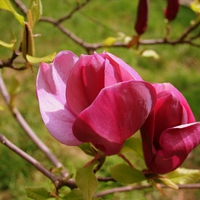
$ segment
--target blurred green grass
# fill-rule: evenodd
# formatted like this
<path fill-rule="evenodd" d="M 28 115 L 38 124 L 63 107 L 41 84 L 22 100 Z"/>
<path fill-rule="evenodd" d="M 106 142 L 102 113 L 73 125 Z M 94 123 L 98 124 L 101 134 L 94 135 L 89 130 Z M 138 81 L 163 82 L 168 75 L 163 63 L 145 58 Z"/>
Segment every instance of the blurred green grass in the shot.
<path fill-rule="evenodd" d="M 170 82 L 176 86 L 186 97 L 195 115 L 197 120 L 200 120 L 200 70 L 199 49 L 188 45 L 167 46 L 167 45 L 151 45 L 147 46 L 141 46 L 141 49 L 153 49 L 162 57 L 158 60 L 141 57 L 135 54 L 133 49 L 115 48 L 106 48 L 105 50 L 109 51 L 122 59 L 137 70 L 145 80 L 152 82 Z M 137 1 L 121 0 L 98 0 L 90 2 L 83 10 L 74 14 L 71 19 L 63 23 L 68 29 L 87 42 L 100 42 L 110 36 L 116 36 L 118 32 L 122 32 L 128 35 L 132 36 L 134 32 L 133 28 L 136 15 L 136 7 Z M 11 85 L 11 81 L 13 76 L 17 78 L 21 85 L 21 90 L 16 100 L 16 104 L 24 117 L 33 129 L 46 145 L 50 147 L 55 154 L 63 163 L 70 172 L 75 173 L 75 169 L 90 160 L 76 147 L 70 148 L 60 144 L 52 138 L 43 125 L 39 112 L 38 105 L 35 93 L 35 80 L 38 68 L 34 68 L 33 73 L 30 69 L 23 72 L 19 72 L 8 69 L 3 69 L 3 76 L 8 87 Z M 17 199 L 15 200 L 27 199 L 24 188 L 26 186 L 44 186 L 48 189 L 49 181 L 29 164 L 2 145 L 0 145 L 0 199 Z M 34 34 L 42 34 L 35 39 L 36 47 L 36 56 L 43 56 L 55 51 L 58 52 L 62 50 L 67 49 L 72 51 L 79 55 L 86 52 L 67 37 L 50 24 L 39 22 L 34 29 Z M 0 132 L 3 134 L 15 144 L 44 164 L 49 169 L 53 166 L 45 158 L 45 157 L 29 139 L 15 121 L 1 98 L 0 105 L 4 105 L 4 110 L 0 112 Z M 151 2 L 149 24 L 147 31 L 142 37 L 145 38 L 159 38 L 164 36 L 165 32 L 165 25 L 162 10 L 165 5 L 164 1 L 158 2 Z M 0 10 L 0 17 L 1 21 L 0 28 L 0 39 L 9 42 L 11 31 L 15 33 L 19 44 L 22 33 L 22 29 L 18 23 L 9 12 Z M 43 15 L 58 18 L 69 12 L 75 4 L 75 0 L 67 0 L 51 1 L 43 0 Z M 191 10 L 182 6 L 176 20 L 172 22 L 172 39 L 179 35 L 195 16 Z M 148 189 L 141 192 L 135 191 L 122 194 L 109 195 L 106 199 L 171 199 L 171 197 L 164 197 L 151 189 Z M 199 157 L 200 149 L 198 146 L 189 157 L 184 166 L 196 168 L 200 167 L 200 161 Z M 10 51 L 0 46 L 0 59 L 6 58 L 12 55 Z M 115 157 L 111 157 L 106 162 L 106 170 L 110 166 L 114 163 L 121 161 Z M 199 193 L 193 190 L 186 194 L 192 196 L 192 199 L 198 199 Z M 175 200 L 180 193 L 174 192 Z M 102 172 L 107 175 L 108 171 Z M 103 49 L 97 51 L 102 53 Z M 23 1 L 27 6 L 27 1 Z M 97 21 L 104 25 L 101 25 L 95 21 Z"/>

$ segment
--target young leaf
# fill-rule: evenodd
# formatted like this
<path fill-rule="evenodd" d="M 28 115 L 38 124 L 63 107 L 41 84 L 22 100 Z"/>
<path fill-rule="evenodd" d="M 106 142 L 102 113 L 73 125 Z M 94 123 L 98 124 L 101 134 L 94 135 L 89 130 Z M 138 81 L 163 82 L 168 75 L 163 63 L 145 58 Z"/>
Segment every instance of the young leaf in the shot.
<path fill-rule="evenodd" d="M 177 184 L 185 184 L 194 183 L 198 181 L 199 179 L 200 181 L 200 170 L 192 169 L 181 168 L 177 168 L 177 169 L 167 174 L 166 173 L 166 177 L 172 181 Z"/>
<path fill-rule="evenodd" d="M 141 138 L 136 138 L 132 137 L 127 140 L 126 141 L 124 145 L 123 149 L 126 148 L 128 148 L 135 152 L 135 155 L 136 153 L 139 157 L 143 158 L 142 143 Z"/>
<path fill-rule="evenodd" d="M 25 189 L 27 196 L 28 197 L 35 200 L 46 200 L 51 197 L 50 194 L 45 188 L 41 187 L 26 187 Z"/>
<path fill-rule="evenodd" d="M 91 200 L 93 196 L 93 195 L 96 190 L 98 186 L 98 182 L 96 177 L 93 172 L 93 168 L 95 163 L 93 163 L 93 164 L 87 167 L 82 168 L 78 169 L 76 173 L 76 177 L 75 177 L 77 185 L 83 194 L 85 200 Z"/>
<path fill-rule="evenodd" d="M 191 11 L 192 9 L 196 14 L 200 14 L 200 2 L 198 1 L 192 1 L 190 4 Z"/>
<path fill-rule="evenodd" d="M 39 19 L 42 14 L 42 5 L 41 0 L 32 0 L 30 1 L 30 5 L 29 7 L 32 19 L 33 26 L 32 24 L 33 27 L 34 25 Z"/>
<path fill-rule="evenodd" d="M 24 17 L 18 14 L 13 7 L 9 0 L 0 0 L 0 9 L 3 9 L 11 12 L 20 23 L 22 25 L 24 25 Z"/>
<path fill-rule="evenodd" d="M 39 57 L 35 57 L 28 55 L 26 55 L 26 58 L 28 62 L 32 64 L 44 62 L 51 62 L 54 58 L 56 56 L 56 52 L 52 53 L 46 56 L 38 58 Z"/>
<path fill-rule="evenodd" d="M 10 81 L 9 93 L 10 95 L 10 105 L 11 107 L 15 106 L 15 102 L 16 96 L 20 91 L 21 87 L 20 89 L 20 82 L 13 76 L 11 80 Z"/>
<path fill-rule="evenodd" d="M 0 105 L 0 111 L 6 109 L 4 107 Z"/>
<path fill-rule="evenodd" d="M 146 168 L 146 167 L 143 155 L 142 147 L 142 143 L 141 138 L 130 137 L 125 143 L 121 151 L 121 152 L 132 164 L 137 170 L 142 170 Z"/>
<path fill-rule="evenodd" d="M 150 57 L 156 59 L 154 60 L 158 60 L 160 58 L 158 54 L 153 50 L 146 50 L 144 51 L 140 54 L 144 57 Z"/>
<path fill-rule="evenodd" d="M 61 199 L 66 200 L 64 199 L 69 200 L 84 200 L 83 195 L 79 189 L 74 189 L 64 197 Z"/>
<path fill-rule="evenodd" d="M 13 43 L 7 43 L 0 40 L 0 45 L 6 47 L 7 48 L 11 48 L 12 49 L 14 45 Z"/>
<path fill-rule="evenodd" d="M 169 179 L 164 177 L 165 178 L 159 178 L 160 181 L 164 184 L 170 188 L 175 189 L 179 189 L 179 187 L 173 182 Z"/>
<path fill-rule="evenodd" d="M 106 47 L 112 46 L 116 41 L 118 39 L 114 37 L 110 37 L 106 38 L 103 42 L 103 46 Z"/>
<path fill-rule="evenodd" d="M 29 24 L 26 22 L 23 24 L 25 25 L 24 28 L 23 36 L 22 45 L 22 54 L 25 59 L 26 59 L 26 55 L 28 54 L 32 56 L 34 55 L 35 48 L 34 45 L 34 40 L 33 36 L 32 31 Z"/>
<path fill-rule="evenodd" d="M 14 95 L 18 94 L 20 90 L 20 82 L 13 76 L 10 82 L 9 93 L 11 96 Z"/>
<path fill-rule="evenodd" d="M 126 184 L 130 184 L 143 181 L 146 180 L 145 176 L 143 175 L 141 171 L 134 169 L 129 166 L 125 164 L 119 164 L 119 165 L 112 167 L 110 170 L 112 176 L 116 181 Z"/>
<path fill-rule="evenodd" d="M 82 143 L 82 144 L 78 146 L 82 151 L 88 155 L 93 156 L 97 155 L 96 154 L 96 153 L 91 144 L 89 143 Z"/>

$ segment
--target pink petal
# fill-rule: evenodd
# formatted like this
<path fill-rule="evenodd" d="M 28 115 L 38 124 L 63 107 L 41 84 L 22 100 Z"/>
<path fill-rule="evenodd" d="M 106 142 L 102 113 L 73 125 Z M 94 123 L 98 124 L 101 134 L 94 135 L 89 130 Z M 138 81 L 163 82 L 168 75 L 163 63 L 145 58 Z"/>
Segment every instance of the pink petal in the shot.
<path fill-rule="evenodd" d="M 183 118 L 182 124 L 185 123 L 191 123 L 195 121 L 195 118 L 191 109 L 186 99 L 185 98 L 172 84 L 168 83 L 163 83 L 161 84 L 153 84 L 153 85 L 156 90 L 157 94 L 164 92 L 166 93 L 170 93 L 174 95 L 180 102 L 182 107 L 184 108 L 183 112 L 185 112 L 184 115 L 185 116 L 187 116 L 187 118 Z"/>
<path fill-rule="evenodd" d="M 161 149 L 157 151 L 150 151 L 150 147 L 149 149 L 145 147 L 145 144 L 149 145 L 148 144 L 148 140 L 143 140 L 143 147 L 145 150 L 145 157 L 146 163 L 149 169 L 155 173 L 158 174 L 163 174 L 168 173 L 174 170 L 180 166 L 184 161 L 187 157 L 191 150 L 195 148 L 196 146 L 200 144 L 200 123 L 198 122 L 194 123 L 182 125 L 169 129 L 163 132 L 160 139 L 160 143 Z"/>
<path fill-rule="evenodd" d="M 121 79 L 125 81 L 126 80 L 130 80 L 132 79 L 140 81 L 139 80 L 143 81 L 142 80 L 142 79 L 138 73 L 130 66 L 121 59 L 109 53 L 101 53 L 103 54 L 99 54 L 105 59 L 108 59 L 111 65 L 114 66 L 116 71 L 118 70 L 118 72 L 120 75 Z"/>
<path fill-rule="evenodd" d="M 155 113 L 155 109 L 153 109 L 143 125 L 140 130 L 141 132 L 143 151 L 145 159 L 145 160 L 147 167 L 149 167 L 152 161 L 155 157 L 157 153 L 157 151 L 154 146 L 153 139 L 154 141 L 154 127 Z"/>
<path fill-rule="evenodd" d="M 167 158 L 163 158 L 162 152 L 158 151 L 157 153 L 152 160 L 152 162 L 151 162 L 147 165 L 150 170 L 156 174 L 165 174 L 170 172 L 174 170 L 178 167 L 180 166 L 180 158 L 176 156 L 174 156 L 170 158 L 166 159 Z"/>
<path fill-rule="evenodd" d="M 91 142 L 98 148 L 103 151 L 108 155 L 115 154 L 119 152 L 122 146 L 124 141 L 136 132 L 141 126 L 143 124 L 156 101 L 156 96 L 155 92 L 153 88 L 149 83 L 133 81 L 123 82 L 106 88 L 102 90 L 94 102 L 86 109 L 78 115 L 77 119 L 74 124 L 73 129 L 74 134 L 77 138 L 79 140 L 83 142 Z"/>
<path fill-rule="evenodd" d="M 46 126 L 49 131 L 56 139 L 62 143 L 69 145 L 77 145 L 81 143 L 74 136 L 72 132 L 72 125 L 75 120 L 75 116 L 70 112 L 66 103 L 65 90 L 66 92 L 66 83 L 70 72 L 73 66 L 77 59 L 77 57 L 72 53 L 67 51 L 63 51 L 58 54 L 54 60 L 53 64 L 42 63 L 38 72 L 36 87 L 37 87 L 37 93 L 39 104 L 41 114 L 44 122 Z"/>
<path fill-rule="evenodd" d="M 73 113 L 77 115 L 91 104 L 98 94 L 103 87 L 104 83 L 104 72 L 103 64 L 104 60 L 100 57 L 101 56 L 95 57 L 92 55 L 81 55 L 80 59 L 78 61 L 74 67 L 68 81 L 66 94 L 67 98 L 68 104 Z"/>
<path fill-rule="evenodd" d="M 181 158 L 182 162 L 185 159 L 192 149 L 194 149 L 200 142 L 200 122 L 196 122 L 194 123 L 193 123 L 177 126 L 173 128 L 168 129 L 162 133 L 161 137 L 160 138 L 160 142 L 162 149 L 161 149 L 163 153 L 164 158 L 169 158 L 173 156 L 177 156 Z"/>
<path fill-rule="evenodd" d="M 155 123 L 154 132 L 154 143 L 155 147 L 159 149 L 160 147 L 159 139 L 162 132 L 167 129 L 181 124 L 182 123 L 183 113 L 184 108 L 181 106 L 180 102 L 174 94 L 166 93 L 162 93 L 166 95 L 161 98 L 158 97 L 156 105 L 154 109 L 155 109 L 155 118 L 154 125 Z M 187 121 L 184 122 L 187 123 Z"/>

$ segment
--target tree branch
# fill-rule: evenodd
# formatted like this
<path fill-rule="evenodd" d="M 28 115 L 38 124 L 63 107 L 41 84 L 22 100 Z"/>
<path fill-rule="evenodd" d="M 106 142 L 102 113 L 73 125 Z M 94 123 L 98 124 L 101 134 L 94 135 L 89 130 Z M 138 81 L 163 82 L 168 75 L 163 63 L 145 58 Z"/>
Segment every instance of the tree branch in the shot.
<path fill-rule="evenodd" d="M 21 10 L 22 13 L 26 15 L 27 11 L 27 9 L 25 5 L 20 1 L 22 0 L 13 0 L 13 1 L 18 8 L 20 10 Z"/>
<path fill-rule="evenodd" d="M 80 46 L 81 46 L 88 52 L 94 51 L 101 48 L 110 47 L 116 47 L 116 48 L 120 47 L 127 48 L 127 44 L 126 44 L 123 42 L 117 42 L 115 43 L 111 46 L 106 46 L 102 43 L 90 43 L 86 42 L 77 36 L 69 30 L 60 24 L 58 24 L 56 20 L 52 18 L 48 17 L 41 17 L 40 21 L 46 22 L 51 24 L 55 26 L 63 33 L 71 39 L 77 44 Z M 200 45 L 196 44 L 191 41 L 197 37 L 198 36 L 185 39 L 187 35 L 188 34 L 198 26 L 194 26 L 196 27 L 191 27 L 185 30 L 188 30 L 184 32 L 184 36 L 182 36 L 179 38 L 175 40 L 171 40 L 164 38 L 154 39 L 140 40 L 138 44 L 141 45 L 153 45 L 166 44 L 170 45 L 187 44 L 194 46 L 199 47 Z"/>
<path fill-rule="evenodd" d="M 90 0 L 87 0 L 81 4 L 77 4 L 77 5 L 73 10 L 72 9 L 70 13 L 63 17 L 57 20 L 58 25 L 59 24 L 66 20 L 70 19 L 74 13 L 80 10 L 88 4 Z"/>
<path fill-rule="evenodd" d="M 16 50 L 14 51 L 13 52 L 11 58 L 10 58 L 6 60 L 0 60 L 0 69 L 6 67 L 16 70 L 23 70 L 27 68 L 25 67 L 19 67 L 21 68 L 14 66 L 14 65 L 13 63 L 16 58 L 20 55 L 20 52 Z"/>
<path fill-rule="evenodd" d="M 150 188 L 153 186 L 150 184 L 146 184 L 148 185 L 144 185 L 132 186 L 118 187 L 106 190 L 100 192 L 95 194 L 94 196 L 96 197 L 100 197 L 117 192 L 126 192 L 134 190 L 140 190 L 148 188 Z M 200 183 L 197 183 L 193 184 L 188 184 L 182 185 L 178 184 L 179 189 L 199 189 L 200 187 Z M 161 184 L 161 187 L 164 188 L 169 188 L 168 186 L 164 185 Z"/>
<path fill-rule="evenodd" d="M 67 177 L 69 175 L 67 171 L 66 170 L 56 157 L 54 156 L 50 150 L 37 136 L 28 124 L 16 107 L 11 107 L 10 105 L 11 101 L 10 100 L 10 96 L 6 88 L 0 71 L 0 91 L 4 99 L 13 115 L 19 124 L 23 129 L 25 132 L 29 137 L 36 145 L 46 156 L 52 163 L 55 167 L 64 169 L 63 170 L 62 173 L 64 177 Z"/>
<path fill-rule="evenodd" d="M 63 177 L 58 176 L 52 173 L 43 166 L 42 164 L 32 157 L 25 152 L 23 151 L 11 142 L 4 136 L 1 133 L 0 135 L 0 142 L 3 144 L 18 155 L 27 161 L 43 174 L 51 180 L 54 184 L 57 190 L 63 186 L 65 186 L 64 185 L 69 187 L 72 189 L 77 187 L 74 181 L 72 180 L 67 180 L 63 179 Z"/>

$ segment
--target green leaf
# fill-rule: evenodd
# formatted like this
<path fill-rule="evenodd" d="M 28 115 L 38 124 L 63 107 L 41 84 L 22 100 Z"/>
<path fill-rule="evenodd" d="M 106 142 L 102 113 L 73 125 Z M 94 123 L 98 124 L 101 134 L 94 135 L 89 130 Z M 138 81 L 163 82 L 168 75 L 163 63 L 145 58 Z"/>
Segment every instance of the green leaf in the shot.
<path fill-rule="evenodd" d="M 153 50 L 145 50 L 140 54 L 144 57 L 150 57 L 156 59 L 156 60 L 160 58 L 158 54 Z"/>
<path fill-rule="evenodd" d="M 21 88 L 20 87 L 20 82 L 15 78 L 17 77 L 13 76 L 12 77 L 10 81 L 9 94 L 12 95 L 10 96 L 15 95 L 19 93 Z"/>
<path fill-rule="evenodd" d="M 138 138 L 132 137 L 127 140 L 126 141 L 124 144 L 122 151 L 122 152 L 127 151 L 127 149 L 134 151 L 135 154 L 142 158 L 143 158 L 142 142 L 141 138 Z"/>
<path fill-rule="evenodd" d="M 42 5 L 41 0 L 31 0 L 30 3 L 29 9 L 30 9 L 32 17 L 33 27 L 35 23 L 39 20 L 41 15 L 42 15 Z"/>
<path fill-rule="evenodd" d="M 141 171 L 134 169 L 129 166 L 125 164 L 119 164 L 119 165 L 112 167 L 110 170 L 112 176 L 116 181 L 126 184 L 130 184 L 143 181 L 146 180 L 145 176 L 143 175 Z"/>
<path fill-rule="evenodd" d="M 24 17 L 16 12 L 9 0 L 0 0 L 0 9 L 3 9 L 11 12 L 20 23 L 22 25 L 24 25 Z"/>
<path fill-rule="evenodd" d="M 75 189 L 73 190 L 69 193 L 63 198 L 61 199 L 66 200 L 64 199 L 69 200 L 84 200 L 82 192 L 78 189 Z"/>
<path fill-rule="evenodd" d="M 84 143 L 78 146 L 82 151 L 88 155 L 93 156 L 97 155 L 96 154 L 95 150 L 93 149 L 91 144 L 89 143 Z"/>
<path fill-rule="evenodd" d="M 26 58 L 28 61 L 29 62 L 32 64 L 44 62 L 52 62 L 52 61 L 56 55 L 56 52 L 55 52 L 53 53 L 52 53 L 46 56 L 38 58 L 39 57 L 35 57 L 28 55 L 26 55 Z"/>
<path fill-rule="evenodd" d="M 177 168 L 177 169 L 173 171 L 170 173 L 166 174 L 166 177 L 172 181 L 177 184 L 185 184 L 194 183 L 198 181 L 199 179 L 200 181 L 200 170 L 192 169 L 181 168 Z"/>
<path fill-rule="evenodd" d="M 93 195 L 95 192 L 98 186 L 98 182 L 96 177 L 94 173 L 93 172 L 93 168 L 95 164 L 94 162 L 93 164 L 87 167 L 82 168 L 77 170 L 75 180 L 76 178 L 76 181 L 77 185 L 83 194 L 85 200 L 91 200 Z"/>
<path fill-rule="evenodd" d="M 0 111 L 3 111 L 5 109 L 3 105 L 2 107 L 0 104 Z"/>
<path fill-rule="evenodd" d="M 14 45 L 13 43 L 7 43 L 0 40 L 0 45 L 6 47 L 7 48 L 11 48 L 12 49 Z"/>
<path fill-rule="evenodd" d="M 118 39 L 114 37 L 110 37 L 106 38 L 103 42 L 103 46 L 106 47 L 112 46 L 116 41 Z"/>
<path fill-rule="evenodd" d="M 176 184 L 169 179 L 164 177 L 165 178 L 159 178 L 160 181 L 167 186 L 173 189 L 177 189 L 178 191 L 179 188 Z"/>
<path fill-rule="evenodd" d="M 141 170 L 145 169 L 146 167 L 144 159 L 142 147 L 142 143 L 141 138 L 130 137 L 126 142 L 125 142 L 123 147 L 121 151 L 121 155 L 122 153 L 132 164 L 136 169 Z"/>
<path fill-rule="evenodd" d="M 15 105 L 16 96 L 20 91 L 21 87 L 20 86 L 20 82 L 13 76 L 9 83 L 10 83 L 9 91 L 10 97 L 10 107 L 14 107 Z"/>
<path fill-rule="evenodd" d="M 35 200 L 48 200 L 46 199 L 51 198 L 50 194 L 45 188 L 41 187 L 26 187 L 25 189 L 27 196 L 28 197 Z"/>

